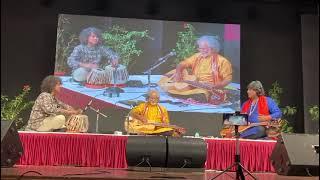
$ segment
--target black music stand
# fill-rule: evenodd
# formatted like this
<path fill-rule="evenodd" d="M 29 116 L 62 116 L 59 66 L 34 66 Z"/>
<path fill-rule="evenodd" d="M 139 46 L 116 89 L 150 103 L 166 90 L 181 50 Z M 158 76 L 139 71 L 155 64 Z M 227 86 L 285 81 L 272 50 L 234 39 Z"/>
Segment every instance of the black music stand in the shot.
<path fill-rule="evenodd" d="M 216 178 L 230 170 L 231 168 L 236 167 L 236 180 L 245 180 L 245 175 L 244 177 L 243 171 L 247 172 L 253 179 L 257 180 L 257 178 L 246 169 L 245 168 L 241 163 L 240 160 L 240 146 L 239 142 L 240 134 L 238 130 L 239 130 L 239 126 L 244 124 L 242 124 L 238 122 L 233 122 L 230 120 L 227 122 L 231 123 L 227 125 L 233 125 L 235 128 L 236 147 L 235 161 L 234 163 L 220 173 L 211 179 L 211 180 L 216 179 Z M 239 111 L 238 113 L 237 111 L 236 115 L 231 114 L 232 117 L 239 116 L 246 117 L 246 122 L 248 122 L 247 115 L 243 114 L 240 115 Z M 238 119 L 240 118 L 235 118 Z M 228 117 L 230 117 L 229 115 Z"/>

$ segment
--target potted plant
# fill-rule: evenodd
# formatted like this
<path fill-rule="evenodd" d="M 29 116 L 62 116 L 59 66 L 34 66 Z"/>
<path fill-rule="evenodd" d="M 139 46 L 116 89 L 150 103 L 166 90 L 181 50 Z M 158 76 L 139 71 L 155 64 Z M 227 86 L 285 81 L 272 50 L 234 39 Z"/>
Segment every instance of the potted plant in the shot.
<path fill-rule="evenodd" d="M 71 52 L 73 47 L 76 45 L 78 38 L 76 35 L 65 31 L 63 28 L 65 24 L 70 24 L 70 22 L 69 18 L 65 17 L 63 16 L 65 15 L 60 15 L 58 23 L 57 34 L 56 54 L 55 70 L 54 75 L 61 76 L 65 75 L 65 74 L 68 70 L 67 59 L 69 56 Z"/>
<path fill-rule="evenodd" d="M 314 105 L 310 107 L 309 107 L 308 111 L 311 118 L 311 120 L 315 121 L 319 121 L 319 105 Z"/>
<path fill-rule="evenodd" d="M 310 116 L 312 121 L 319 121 L 319 105 L 312 105 L 314 106 L 310 106 L 308 110 Z M 319 134 L 319 130 L 318 128 L 318 132 Z"/>
<path fill-rule="evenodd" d="M 25 85 L 20 93 L 16 96 L 12 98 L 9 97 L 5 95 L 1 95 L 1 120 L 15 121 L 15 126 L 16 124 L 17 129 L 22 129 L 25 125 L 26 123 L 21 116 L 22 112 L 29 109 L 33 106 L 34 102 L 32 101 L 27 100 L 27 96 L 28 96 L 31 90 L 31 88 L 29 85 Z"/>
<path fill-rule="evenodd" d="M 183 25 L 184 29 L 185 30 L 177 33 L 178 38 L 176 43 L 176 47 L 173 49 L 176 53 L 176 58 L 173 62 L 175 63 L 171 65 L 175 67 L 178 63 L 186 58 L 190 57 L 192 55 L 197 52 L 197 49 L 195 41 L 196 41 L 197 37 L 195 33 L 195 28 L 190 24 L 184 23 Z"/>
<path fill-rule="evenodd" d="M 286 119 L 293 117 L 296 114 L 297 110 L 297 108 L 293 106 L 280 106 L 280 97 L 283 92 L 283 90 L 280 86 L 280 85 L 276 80 L 272 85 L 271 89 L 269 89 L 268 93 L 271 98 L 277 103 L 279 107 L 282 111 L 283 115 L 280 121 L 280 126 L 281 132 L 289 133 L 293 133 L 294 132 L 294 128 L 292 127 L 290 122 Z"/>
<path fill-rule="evenodd" d="M 135 62 L 132 58 L 134 56 L 139 56 L 143 51 L 139 48 L 137 46 L 137 42 L 146 39 L 152 39 L 153 41 L 153 38 L 149 36 L 149 34 L 148 30 L 140 31 L 129 31 L 124 28 L 117 25 L 114 25 L 108 30 L 103 33 L 102 34 L 102 38 L 104 39 L 105 45 L 109 47 L 113 50 L 118 53 L 121 58 L 121 62 L 120 63 L 126 66 L 129 71 Z"/>

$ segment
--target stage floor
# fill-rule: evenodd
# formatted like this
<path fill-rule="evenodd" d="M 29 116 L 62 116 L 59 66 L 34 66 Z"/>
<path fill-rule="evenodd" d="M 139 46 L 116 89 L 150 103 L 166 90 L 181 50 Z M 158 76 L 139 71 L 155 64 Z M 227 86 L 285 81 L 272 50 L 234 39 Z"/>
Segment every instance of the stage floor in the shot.
<path fill-rule="evenodd" d="M 158 172 L 139 171 L 130 171 L 126 169 L 111 169 L 107 168 L 87 167 L 59 166 L 44 166 L 22 165 L 16 165 L 11 168 L 1 168 L 1 179 L 6 179 L 10 180 L 17 179 L 67 179 L 71 180 L 76 179 L 85 179 L 89 180 L 94 179 L 110 179 L 125 180 L 123 179 L 132 180 L 156 180 L 163 179 L 161 180 L 170 179 L 181 179 L 204 180 L 210 180 L 220 172 L 217 171 L 207 170 L 203 172 L 163 172 L 157 171 Z M 259 180 L 315 180 L 320 178 L 318 177 L 287 176 L 281 176 L 274 173 L 253 173 Z M 235 179 L 235 174 L 233 171 L 232 173 L 224 174 L 219 177 L 218 176 L 218 180 L 228 180 Z M 246 179 L 250 180 L 252 178 L 246 175 Z"/>

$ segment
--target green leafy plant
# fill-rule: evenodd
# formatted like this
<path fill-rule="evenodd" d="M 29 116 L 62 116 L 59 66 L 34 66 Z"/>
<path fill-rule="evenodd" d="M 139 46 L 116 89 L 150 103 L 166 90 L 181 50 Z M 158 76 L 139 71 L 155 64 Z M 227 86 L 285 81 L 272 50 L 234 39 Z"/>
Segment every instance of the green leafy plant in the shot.
<path fill-rule="evenodd" d="M 272 88 L 270 89 L 269 89 L 268 93 L 271 98 L 279 105 L 280 105 L 280 96 L 283 92 L 283 90 L 280 86 L 280 84 L 276 81 L 272 84 Z"/>
<path fill-rule="evenodd" d="M 130 66 L 132 67 L 135 63 L 133 58 L 131 57 L 135 56 L 139 56 L 143 51 L 139 48 L 137 46 L 138 41 L 140 41 L 146 39 L 152 39 L 153 41 L 153 38 L 149 36 L 149 34 L 148 30 L 142 31 L 129 31 L 124 28 L 117 25 L 115 25 L 110 28 L 110 30 L 106 31 L 102 34 L 102 38 L 104 39 L 105 45 L 106 45 L 119 54 L 120 58 L 120 63 L 126 66 Z M 132 68 L 128 67 L 128 70 Z"/>
<path fill-rule="evenodd" d="M 63 29 L 63 26 L 66 24 L 70 24 L 70 19 L 64 16 L 65 15 L 60 15 L 58 24 L 57 35 L 56 54 L 56 63 L 55 67 L 56 67 L 55 71 L 58 72 L 66 72 L 66 71 L 68 67 L 67 63 L 67 59 L 69 56 L 71 52 L 73 47 L 77 44 L 78 37 L 74 34 L 67 32 Z"/>
<path fill-rule="evenodd" d="M 290 123 L 287 119 L 295 115 L 297 111 L 297 108 L 293 106 L 287 106 L 281 107 L 280 104 L 281 100 L 280 102 L 281 94 L 283 93 L 283 89 L 281 88 L 279 83 L 276 80 L 272 85 L 271 89 L 269 89 L 268 93 L 271 98 L 276 102 L 282 111 L 283 115 L 280 122 L 281 132 L 290 133 L 294 132 L 294 130 Z"/>
<path fill-rule="evenodd" d="M 195 41 L 196 41 L 197 37 L 195 33 L 195 28 L 190 24 L 184 24 L 184 26 L 185 30 L 177 33 L 178 38 L 176 43 L 176 47 L 174 49 L 177 58 L 172 62 L 176 63 L 172 65 L 175 66 L 181 61 L 197 52 L 197 49 Z"/>
<path fill-rule="evenodd" d="M 311 118 L 311 120 L 315 121 L 319 121 L 319 105 L 314 105 L 310 107 L 309 107 L 308 111 Z"/>
<path fill-rule="evenodd" d="M 15 123 L 18 129 L 20 129 L 23 125 L 24 127 L 24 122 L 21 116 L 21 113 L 26 110 L 30 108 L 31 108 L 34 103 L 35 102 L 27 100 L 27 96 L 28 96 L 31 90 L 31 88 L 29 85 L 25 85 L 20 93 L 16 96 L 12 98 L 9 97 L 5 95 L 1 95 L 1 120 L 6 120 L 15 121 Z"/>

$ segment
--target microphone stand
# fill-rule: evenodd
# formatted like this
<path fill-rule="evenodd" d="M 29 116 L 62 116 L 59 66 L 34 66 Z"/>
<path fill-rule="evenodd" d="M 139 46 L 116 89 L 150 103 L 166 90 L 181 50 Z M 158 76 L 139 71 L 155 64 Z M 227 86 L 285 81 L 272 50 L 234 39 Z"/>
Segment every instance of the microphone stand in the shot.
<path fill-rule="evenodd" d="M 216 178 L 230 170 L 232 167 L 236 167 L 236 180 L 245 180 L 245 176 L 243 172 L 244 171 L 255 180 L 257 180 L 257 178 L 246 169 L 245 168 L 241 163 L 240 160 L 240 141 L 239 143 L 240 134 L 238 128 L 239 130 L 239 125 L 233 125 L 235 126 L 235 130 L 236 146 L 236 153 L 234 157 L 235 157 L 235 162 L 230 166 L 226 169 L 211 179 L 212 180 L 216 179 Z"/>
<path fill-rule="evenodd" d="M 108 116 L 100 112 L 100 109 L 96 109 L 91 106 L 91 103 L 90 103 L 86 106 L 86 110 L 88 108 L 94 111 L 95 113 L 96 111 L 96 127 L 95 132 L 98 133 L 99 119 L 100 115 L 106 118 L 108 117 Z"/>
<path fill-rule="evenodd" d="M 113 87 L 111 87 L 107 88 L 103 94 L 104 95 L 109 94 L 107 95 L 111 98 L 113 94 L 116 94 L 117 97 L 119 97 L 119 94 L 124 92 L 124 90 L 116 86 L 116 72 L 117 68 L 115 67 L 112 74 L 113 76 Z"/>
<path fill-rule="evenodd" d="M 147 74 L 148 76 L 148 89 L 149 91 L 151 87 L 155 87 L 158 85 L 155 83 L 151 83 L 150 77 L 151 77 L 152 70 L 156 69 L 156 68 L 162 64 L 167 61 L 167 60 L 170 56 L 163 58 L 159 58 L 157 62 L 151 66 L 148 70 L 144 71 L 143 74 Z"/>

